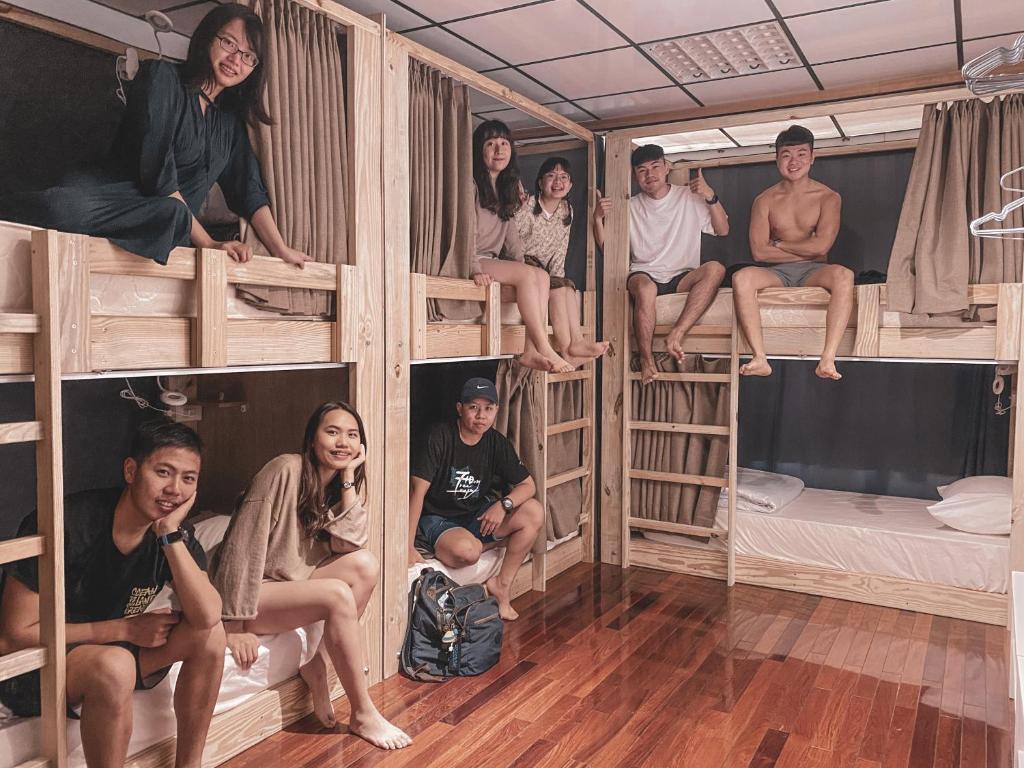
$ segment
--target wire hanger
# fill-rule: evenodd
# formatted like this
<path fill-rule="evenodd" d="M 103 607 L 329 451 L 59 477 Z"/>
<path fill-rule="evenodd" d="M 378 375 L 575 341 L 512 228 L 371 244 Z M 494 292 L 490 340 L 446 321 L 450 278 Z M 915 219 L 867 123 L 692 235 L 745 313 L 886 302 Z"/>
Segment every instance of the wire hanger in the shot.
<path fill-rule="evenodd" d="M 1019 240 L 1024 240 L 1024 237 L 1014 237 L 1014 235 L 1024 235 L 1024 227 L 998 227 L 982 228 L 990 222 L 1002 223 L 1015 211 L 1024 207 L 1024 197 L 1013 200 L 997 212 L 990 212 L 970 222 L 970 231 L 972 235 L 984 238 L 1001 238 Z M 1024 166 L 1003 174 L 1000 178 L 1000 186 L 1003 190 L 1011 192 L 1024 192 L 1020 189 L 1007 184 L 1007 179 L 1017 174 L 1024 173 Z"/>
<path fill-rule="evenodd" d="M 996 70 L 1007 66 L 1011 67 L 1024 63 L 1024 34 L 1021 34 L 1010 47 L 997 47 L 964 64 L 961 71 L 969 90 L 976 95 L 988 95 L 1011 89 L 1024 87 L 1024 71 L 996 74 L 991 74 Z"/>

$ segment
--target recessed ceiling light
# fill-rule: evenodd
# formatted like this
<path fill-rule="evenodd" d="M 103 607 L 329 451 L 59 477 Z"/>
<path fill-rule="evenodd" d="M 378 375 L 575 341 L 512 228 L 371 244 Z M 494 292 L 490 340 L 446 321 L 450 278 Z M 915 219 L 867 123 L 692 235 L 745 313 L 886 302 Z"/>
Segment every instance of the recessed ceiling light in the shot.
<path fill-rule="evenodd" d="M 797 57 L 778 22 L 765 23 L 678 38 L 641 46 L 680 82 L 694 82 L 781 69 L 794 66 Z"/>

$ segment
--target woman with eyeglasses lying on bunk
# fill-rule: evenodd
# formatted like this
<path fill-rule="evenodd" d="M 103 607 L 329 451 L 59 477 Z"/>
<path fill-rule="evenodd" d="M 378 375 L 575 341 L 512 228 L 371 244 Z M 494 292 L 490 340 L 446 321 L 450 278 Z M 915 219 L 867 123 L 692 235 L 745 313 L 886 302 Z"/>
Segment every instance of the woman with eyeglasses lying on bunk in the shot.
<path fill-rule="evenodd" d="M 215 182 L 219 184 L 232 211 L 250 221 L 263 245 L 276 257 L 301 267 L 310 257 L 286 244 L 271 213 L 259 166 L 247 135 L 246 126 L 272 123 L 262 103 L 267 80 L 263 66 L 265 39 L 262 21 L 246 7 L 235 3 L 219 5 L 204 17 L 193 34 L 184 64 L 152 60 L 143 62 L 127 94 L 126 109 L 108 161 L 101 167 L 70 174 L 58 187 L 0 198 L 0 218 L 62 231 L 105 237 L 126 250 L 165 265 L 171 250 L 180 245 L 222 249 L 238 262 L 251 260 L 253 248 L 236 240 L 215 241 L 195 217 Z"/>
<path fill-rule="evenodd" d="M 257 636 L 280 633 L 323 621 L 323 638 L 312 659 L 300 667 L 300 675 L 309 687 L 315 714 L 324 726 L 332 729 L 336 723 L 329 687 L 328 664 L 332 664 L 346 693 L 351 711 L 349 731 L 382 749 L 398 749 L 412 744 L 410 737 L 383 717 L 371 700 L 364 671 L 364 650 L 359 622 L 376 585 L 380 567 L 375 556 L 364 548 L 368 538 L 366 513 L 362 505 L 365 480 L 366 436 L 362 420 L 350 404 L 328 401 L 315 409 L 306 426 L 300 454 L 283 454 L 269 461 L 255 476 L 239 502 L 213 565 L 213 583 L 222 596 L 227 645 L 240 669 L 248 669 L 257 659 L 260 645 Z"/>

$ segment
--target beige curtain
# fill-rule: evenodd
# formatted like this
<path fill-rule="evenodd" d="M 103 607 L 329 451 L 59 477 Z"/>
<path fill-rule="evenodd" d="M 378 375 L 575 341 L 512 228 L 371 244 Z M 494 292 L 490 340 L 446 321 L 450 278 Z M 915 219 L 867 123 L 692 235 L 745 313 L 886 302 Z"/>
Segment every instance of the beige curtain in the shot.
<path fill-rule="evenodd" d="M 260 162 L 276 221 L 286 242 L 319 262 L 342 264 L 348 263 L 347 190 L 348 167 L 343 62 L 338 37 L 341 29 L 323 15 L 287 0 L 252 0 L 252 8 L 263 19 L 267 38 L 267 106 L 275 124 L 268 126 L 261 125 L 253 131 L 253 144 Z M 316 315 L 330 313 L 330 294 L 320 291 L 240 285 L 239 296 L 258 307 L 284 314 Z M 248 227 L 246 239 L 255 243 L 255 233 Z"/>
<path fill-rule="evenodd" d="M 1014 95 L 988 103 L 972 100 L 925 106 L 921 130 L 888 267 L 888 304 L 895 311 L 931 314 L 947 313 L 968 310 L 966 285 L 984 282 L 1021 281 L 1024 242 L 1006 239 L 974 238 L 969 231 L 970 221 L 988 212 L 999 210 L 1018 193 L 1004 193 L 999 186 L 1000 174 L 1024 165 L 1024 96 Z M 1024 212 L 1017 211 L 1003 226 L 1022 226 Z"/>
<path fill-rule="evenodd" d="M 636 420 L 715 425 L 727 425 L 729 414 L 729 388 L 720 384 L 656 381 L 646 386 L 633 381 L 631 393 L 632 418 Z M 728 458 L 728 439 L 724 437 L 648 431 L 632 431 L 632 468 L 643 470 L 724 477 Z M 720 492 L 718 487 L 689 485 L 634 479 L 631 483 L 631 516 L 676 523 L 704 526 L 713 525 Z M 728 359 L 706 361 L 698 356 L 688 355 L 682 365 L 664 353 L 655 355 L 658 370 L 670 372 L 728 373 Z M 634 357 L 633 370 L 639 370 L 638 357 Z"/>
<path fill-rule="evenodd" d="M 414 60 L 410 62 L 410 84 L 409 125 L 411 206 L 410 215 L 411 240 L 410 263 L 412 272 L 468 278 L 475 240 L 475 211 L 472 170 L 472 122 L 467 89 L 429 66 Z M 444 316 L 454 318 L 479 315 L 479 305 L 460 302 L 431 302 L 427 318 L 434 322 Z"/>
<path fill-rule="evenodd" d="M 550 489 L 546 492 L 547 520 L 547 540 L 559 539 L 578 529 L 583 503 L 582 488 L 583 480 L 577 479 Z M 578 381 L 552 383 L 548 387 L 548 424 L 555 424 L 583 418 L 582 388 L 583 383 Z M 575 469 L 581 465 L 582 459 L 581 431 L 574 430 L 549 437 L 547 447 L 547 475 L 551 476 Z"/>

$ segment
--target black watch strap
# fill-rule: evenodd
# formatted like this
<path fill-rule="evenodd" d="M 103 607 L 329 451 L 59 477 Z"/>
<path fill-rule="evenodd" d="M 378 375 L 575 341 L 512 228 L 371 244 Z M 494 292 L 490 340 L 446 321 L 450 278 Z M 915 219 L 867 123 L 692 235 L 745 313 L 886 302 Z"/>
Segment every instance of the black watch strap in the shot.
<path fill-rule="evenodd" d="M 710 206 L 719 203 L 719 198 L 716 192 L 710 199 L 705 199 L 706 204 Z"/>
<path fill-rule="evenodd" d="M 161 546 L 166 546 L 186 539 L 186 534 L 185 530 L 179 527 L 177 530 L 159 536 L 158 540 Z"/>

